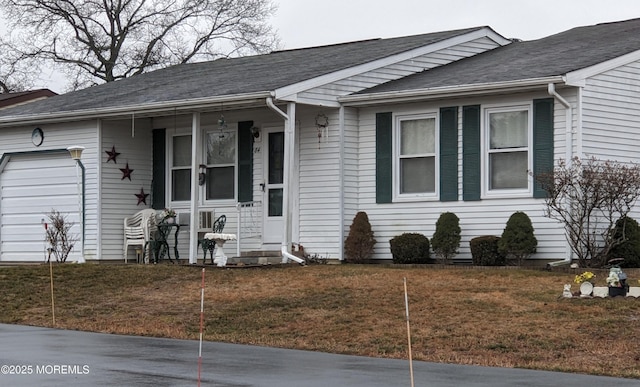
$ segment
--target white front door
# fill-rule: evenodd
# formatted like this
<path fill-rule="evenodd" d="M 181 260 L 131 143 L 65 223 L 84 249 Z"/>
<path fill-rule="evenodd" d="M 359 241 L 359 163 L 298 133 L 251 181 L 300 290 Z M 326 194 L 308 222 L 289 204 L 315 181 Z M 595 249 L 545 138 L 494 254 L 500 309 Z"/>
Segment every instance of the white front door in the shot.
<path fill-rule="evenodd" d="M 263 230 L 263 243 L 266 244 L 282 243 L 283 221 L 283 195 L 284 183 L 283 179 L 284 175 L 284 133 L 283 128 L 275 128 L 265 128 L 263 131 L 263 145 L 264 165 L 263 210 L 264 215 Z"/>

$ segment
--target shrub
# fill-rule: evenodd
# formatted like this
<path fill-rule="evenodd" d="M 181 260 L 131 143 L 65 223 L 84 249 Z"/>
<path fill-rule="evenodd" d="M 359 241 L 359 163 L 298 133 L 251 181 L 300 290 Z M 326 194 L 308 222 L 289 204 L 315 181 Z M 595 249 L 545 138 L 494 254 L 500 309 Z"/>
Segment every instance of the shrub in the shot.
<path fill-rule="evenodd" d="M 514 260 L 517 265 L 521 265 L 530 255 L 536 251 L 537 241 L 534 235 L 534 230 L 530 218 L 523 212 L 518 211 L 511 215 L 509 219 L 498 243 L 498 249 L 501 254 Z"/>
<path fill-rule="evenodd" d="M 455 255 L 460 244 L 461 236 L 461 230 L 459 224 L 459 218 L 454 213 L 446 212 L 441 214 L 436 223 L 436 229 L 431 241 L 432 248 L 438 259 L 442 263 L 451 263 L 451 258 Z"/>
<path fill-rule="evenodd" d="M 75 243 L 79 240 L 78 236 L 69 232 L 75 223 L 67 220 L 67 216 L 54 209 L 52 209 L 50 213 L 46 214 L 48 221 L 45 225 L 45 240 L 48 244 L 49 258 L 52 253 L 57 262 L 65 262 L 69 254 L 74 247 Z"/>
<path fill-rule="evenodd" d="M 376 241 L 366 212 L 361 211 L 356 214 L 350 227 L 349 235 L 347 237 L 345 241 L 345 253 L 347 262 L 356 263 L 363 263 L 371 257 Z"/>
<path fill-rule="evenodd" d="M 487 236 L 482 236 L 476 237 L 470 240 L 470 246 L 472 257 L 472 261 L 474 265 L 483 266 L 503 266 L 506 262 L 506 257 L 498 251 L 498 243 L 501 237 L 489 235 Z"/>
<path fill-rule="evenodd" d="M 624 258 L 624 261 L 620 263 L 620 267 L 640 267 L 640 226 L 637 221 L 629 217 L 623 217 L 618 220 L 613 231 L 614 235 L 614 240 L 624 240 L 620 244 L 613 247 L 609 252 L 608 259 L 619 258 Z"/>
<path fill-rule="evenodd" d="M 429 239 L 424 235 L 417 233 L 405 233 L 391 239 L 390 242 L 391 251 L 394 263 L 403 264 L 422 264 L 429 263 L 430 257 L 430 246 Z"/>

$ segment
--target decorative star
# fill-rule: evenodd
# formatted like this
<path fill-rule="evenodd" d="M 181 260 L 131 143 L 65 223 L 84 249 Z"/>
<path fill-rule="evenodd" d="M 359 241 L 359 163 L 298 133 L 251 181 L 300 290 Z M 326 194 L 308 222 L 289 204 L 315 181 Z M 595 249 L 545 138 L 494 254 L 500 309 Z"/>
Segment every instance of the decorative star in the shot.
<path fill-rule="evenodd" d="M 146 205 L 146 198 L 150 195 L 145 193 L 144 194 L 144 190 L 142 187 L 140 193 L 135 194 L 138 200 L 137 205 L 139 205 L 142 203 Z"/>
<path fill-rule="evenodd" d="M 110 151 L 104 151 L 106 152 L 108 156 L 107 163 L 112 160 L 115 162 L 113 163 L 117 163 L 116 159 L 118 155 L 122 154 L 118 152 L 116 152 L 115 147 L 116 146 L 112 146 L 112 150 Z"/>
<path fill-rule="evenodd" d="M 122 167 L 120 170 L 122 171 L 123 175 L 121 179 L 122 180 L 123 180 L 128 177 L 131 182 L 131 174 L 134 170 L 129 168 L 128 162 L 123 170 Z"/>

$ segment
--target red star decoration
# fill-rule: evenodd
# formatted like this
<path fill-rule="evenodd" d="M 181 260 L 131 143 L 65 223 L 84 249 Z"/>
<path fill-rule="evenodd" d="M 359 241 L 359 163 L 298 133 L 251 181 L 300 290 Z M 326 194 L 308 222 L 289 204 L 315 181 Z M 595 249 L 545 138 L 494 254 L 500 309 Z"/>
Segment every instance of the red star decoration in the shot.
<path fill-rule="evenodd" d="M 140 193 L 135 194 L 138 200 L 137 205 L 139 205 L 142 203 L 146 205 L 146 199 L 149 195 L 150 194 L 145 194 L 143 189 L 142 187 Z"/>
<path fill-rule="evenodd" d="M 112 160 L 115 162 L 113 163 L 117 163 L 116 159 L 118 155 L 122 154 L 118 152 L 116 152 L 115 147 L 116 146 L 112 146 L 112 150 L 110 151 L 104 151 L 106 152 L 108 156 L 107 163 Z"/>
<path fill-rule="evenodd" d="M 123 180 L 128 177 L 131 182 L 131 174 L 134 170 L 129 168 L 128 162 L 123 170 L 122 167 L 120 170 L 122 171 L 123 175 L 121 179 L 122 180 Z"/>

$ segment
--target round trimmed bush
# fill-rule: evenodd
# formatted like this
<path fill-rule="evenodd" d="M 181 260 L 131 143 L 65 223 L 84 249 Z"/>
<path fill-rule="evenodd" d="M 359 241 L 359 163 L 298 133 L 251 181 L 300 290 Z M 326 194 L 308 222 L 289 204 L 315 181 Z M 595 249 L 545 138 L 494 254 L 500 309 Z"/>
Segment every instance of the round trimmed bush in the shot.
<path fill-rule="evenodd" d="M 513 259 L 517 265 L 521 265 L 531 254 L 535 253 L 537 245 L 537 240 L 534 234 L 534 229 L 531 221 L 526 213 L 519 211 L 512 214 L 508 220 L 506 226 L 498 243 L 498 251 L 505 256 Z"/>
<path fill-rule="evenodd" d="M 490 235 L 487 236 L 482 236 L 476 237 L 470 240 L 470 246 L 472 257 L 472 261 L 474 265 L 483 266 L 503 266 L 506 262 L 506 257 L 498 251 L 498 243 L 501 237 Z"/>
<path fill-rule="evenodd" d="M 459 219 L 453 212 L 446 212 L 441 214 L 436 224 L 435 232 L 431 240 L 431 245 L 434 252 L 438 259 L 442 263 L 450 263 L 452 258 L 457 252 L 461 238 L 461 229 L 459 225 Z"/>
<path fill-rule="evenodd" d="M 424 264 L 429 263 L 430 257 L 430 246 L 429 239 L 422 234 L 416 233 L 405 233 L 390 239 L 390 246 L 393 258 L 393 262 L 399 264 Z"/>

